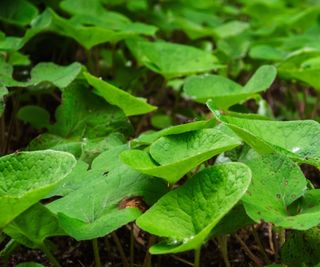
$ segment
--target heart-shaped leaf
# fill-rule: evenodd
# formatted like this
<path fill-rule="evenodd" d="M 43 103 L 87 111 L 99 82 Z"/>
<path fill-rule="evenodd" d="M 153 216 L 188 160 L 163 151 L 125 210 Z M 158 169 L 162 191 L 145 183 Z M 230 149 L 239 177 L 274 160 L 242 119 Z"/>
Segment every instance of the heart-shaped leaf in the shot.
<path fill-rule="evenodd" d="M 78 179 L 74 180 L 77 185 L 78 189 L 72 188 L 70 193 L 64 197 L 49 204 L 49 209 L 57 215 L 61 226 L 68 234 L 78 240 L 83 240 L 101 237 L 136 219 L 141 213 L 140 209 L 146 209 L 145 205 L 151 205 L 167 191 L 167 187 L 166 183 L 158 179 L 143 175 L 130 169 L 119 160 L 119 154 L 128 147 L 124 145 L 116 147 L 109 152 L 105 152 L 106 156 L 101 154 L 100 159 L 95 160 L 91 170 L 82 174 L 82 180 Z M 108 159 L 105 162 L 106 169 L 101 166 L 98 162 L 104 159 Z M 105 172 L 109 172 L 108 176 Z M 77 187 L 74 183 L 73 187 Z"/>
<path fill-rule="evenodd" d="M 276 154 L 269 154 L 261 156 L 255 155 L 249 160 L 244 161 L 251 168 L 253 176 L 251 184 L 246 194 L 242 199 L 248 215 L 257 222 L 263 220 L 267 222 L 271 222 L 278 226 L 285 228 L 289 228 L 303 230 L 308 229 L 320 223 L 320 190 L 315 189 L 306 191 L 306 186 L 307 182 L 303 174 L 298 165 L 285 156 Z"/>
<path fill-rule="evenodd" d="M 5 156 L 0 158 L 0 228 L 2 228 L 22 212 L 49 194 L 63 178 L 70 173 L 76 162 L 73 156 L 69 153 L 52 151 L 19 152 Z"/>
<path fill-rule="evenodd" d="M 222 219 L 241 198 L 249 186 L 251 178 L 251 171 L 246 165 L 239 163 L 227 163 L 205 169 L 190 179 L 183 185 L 177 189 L 170 192 L 165 195 L 145 213 L 137 219 L 137 225 L 144 230 L 158 236 L 164 237 L 169 239 L 150 248 L 150 252 L 156 254 L 175 253 L 198 248 L 205 242 L 214 226 Z"/>
<path fill-rule="evenodd" d="M 209 99 L 212 99 L 217 107 L 224 109 L 253 97 L 257 94 L 269 88 L 276 76 L 276 68 L 270 65 L 266 65 L 259 68 L 244 87 L 225 77 L 216 75 L 206 75 L 189 77 L 185 82 L 184 87 L 184 91 L 186 95 L 199 102 L 204 103 Z"/>
<path fill-rule="evenodd" d="M 132 168 L 140 172 L 166 179 L 170 183 L 174 183 L 180 179 L 181 177 L 201 163 L 209 159 L 218 154 L 231 149 L 239 145 L 239 141 L 223 133 L 217 129 L 204 129 L 196 131 L 188 132 L 182 134 L 166 136 L 160 138 L 151 145 L 149 153 L 145 151 L 137 150 L 132 150 L 126 151 L 121 154 L 121 160 Z"/>

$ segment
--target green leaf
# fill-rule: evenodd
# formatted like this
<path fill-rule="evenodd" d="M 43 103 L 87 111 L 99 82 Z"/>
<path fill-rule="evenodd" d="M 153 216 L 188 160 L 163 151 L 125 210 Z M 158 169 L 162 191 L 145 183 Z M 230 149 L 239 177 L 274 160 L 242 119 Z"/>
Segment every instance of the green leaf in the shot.
<path fill-rule="evenodd" d="M 226 116 L 219 116 L 223 123 L 229 127 L 246 142 L 256 150 L 261 153 L 268 153 L 274 151 L 282 153 L 291 158 L 303 163 L 307 163 L 320 168 L 320 141 L 318 137 L 320 134 L 320 124 L 315 121 L 310 120 L 288 121 L 274 121 L 251 119 L 225 115 Z"/>
<path fill-rule="evenodd" d="M 75 164 L 75 159 L 71 154 L 53 151 L 18 152 L 0 158 L 0 214 L 2 214 L 0 218 L 0 228 L 2 228 L 22 212 L 46 196 L 49 192 L 53 190 L 58 183 L 71 171 Z"/>
<path fill-rule="evenodd" d="M 111 173 L 107 176 L 103 175 L 99 169 L 90 171 L 96 174 L 91 178 L 91 180 L 79 189 L 69 194 L 63 198 L 55 201 L 49 204 L 49 209 L 58 215 L 59 222 L 61 226 L 69 235 L 78 240 L 86 240 L 104 236 L 124 225 L 136 219 L 142 213 L 138 208 L 130 207 L 124 208 L 121 203 L 124 203 L 134 197 L 142 198 L 149 206 L 153 203 L 163 194 L 167 191 L 167 187 L 165 183 L 158 179 L 149 177 L 138 173 L 127 168 L 121 168 L 121 170 Z"/>
<path fill-rule="evenodd" d="M 222 39 L 227 38 L 234 36 L 236 36 L 240 34 L 249 28 L 249 23 L 235 20 L 234 21 L 230 21 L 226 23 L 214 28 L 214 32 L 217 37 Z"/>
<path fill-rule="evenodd" d="M 2 0 L 0 3 L 0 20 L 2 20 L 5 22 L 15 24 L 20 26 L 24 26 L 30 23 L 32 19 L 36 17 L 38 15 L 38 11 L 36 7 L 28 1 L 24 0 L 17 0 L 13 1 L 7 0 Z"/>
<path fill-rule="evenodd" d="M 214 226 L 223 218 L 240 199 L 249 185 L 251 178 L 251 173 L 249 168 L 243 164 L 239 163 L 227 163 L 205 169 L 190 179 L 182 186 L 170 192 L 165 195 L 145 213 L 137 219 L 138 226 L 144 230 L 158 236 L 169 238 L 165 242 L 157 244 L 150 249 L 151 254 L 158 254 L 175 253 L 198 248 L 205 242 Z"/>
<path fill-rule="evenodd" d="M 65 234 L 60 228 L 58 222 L 57 217 L 53 214 L 44 206 L 40 204 L 35 204 L 27 210 L 22 213 L 17 217 L 9 224 L 4 228 L 4 232 L 16 241 L 21 244 L 27 247 L 35 249 L 36 248 L 40 248 L 44 243 L 45 239 L 52 236 L 56 236 L 65 235 Z"/>
<path fill-rule="evenodd" d="M 65 89 L 62 96 L 62 103 L 56 111 L 56 124 L 49 127 L 50 133 L 65 137 L 78 136 L 82 138 L 93 138 L 105 136 L 114 131 L 118 131 L 127 132 L 130 127 L 128 120 L 123 112 L 116 107 L 108 104 L 101 98 L 95 95 L 81 82 L 75 82 Z"/>
<path fill-rule="evenodd" d="M 307 182 L 303 174 L 298 165 L 283 155 L 273 154 L 269 154 L 261 156 L 256 155 L 245 161 L 252 171 L 252 182 L 246 194 L 242 199 L 248 215 L 257 222 L 261 220 L 274 223 L 275 225 L 286 228 L 305 230 L 310 228 L 320 223 L 320 190 L 310 190 L 306 191 Z"/>
<path fill-rule="evenodd" d="M 281 249 L 281 256 L 282 262 L 290 266 L 300 267 L 309 266 L 316 266 L 320 261 L 320 255 L 319 251 L 320 241 L 320 231 L 319 226 L 310 229 L 306 231 L 295 231 L 290 234 L 287 239 L 285 243 Z"/>
<path fill-rule="evenodd" d="M 285 78 L 296 79 L 305 83 L 309 85 L 318 90 L 320 90 L 320 84 L 319 80 L 317 76 L 320 70 L 320 55 L 318 51 L 310 51 L 306 50 L 306 51 L 302 50 L 301 53 L 294 53 L 279 65 L 278 69 L 280 74 Z"/>
<path fill-rule="evenodd" d="M 212 99 L 217 107 L 225 109 L 237 103 L 240 103 L 253 97 L 257 94 L 269 88 L 276 76 L 276 68 L 270 65 L 266 65 L 259 68 L 244 87 L 222 76 L 214 75 L 193 76 L 186 79 L 184 86 L 184 90 L 185 94 L 200 103 L 205 103 L 208 99 Z"/>
<path fill-rule="evenodd" d="M 162 42 L 149 42 L 131 39 L 127 41 L 127 45 L 132 53 L 140 64 L 141 64 L 153 71 L 161 74 L 167 79 L 169 79 L 201 72 L 206 72 L 221 67 L 218 63 L 216 57 L 209 53 L 191 46 Z"/>
<path fill-rule="evenodd" d="M 31 105 L 27 105 L 19 109 L 19 110 L 16 117 L 26 123 L 30 123 L 32 126 L 39 129 L 48 127 L 50 119 L 50 115 L 48 111 L 38 106 Z"/>
<path fill-rule="evenodd" d="M 61 89 L 67 87 L 79 74 L 81 70 L 81 64 L 76 62 L 66 66 L 60 66 L 53 63 L 39 63 L 32 69 L 31 74 L 31 79 L 26 82 L 17 81 L 12 78 L 12 74 L 13 70 L 12 67 L 7 66 L 7 71 L 2 75 L 3 80 L 3 84 L 8 87 L 21 87 L 36 86 L 44 82 L 48 82 Z"/>
<path fill-rule="evenodd" d="M 117 106 L 122 109 L 127 116 L 139 115 L 147 113 L 152 111 L 156 109 L 156 107 L 151 105 L 147 103 L 144 99 L 135 97 L 105 81 L 102 80 L 88 73 L 84 73 L 84 75 L 89 84 L 94 87 L 98 94 L 111 104 Z"/>
<path fill-rule="evenodd" d="M 239 145 L 239 141 L 227 135 L 216 129 L 204 129 L 196 131 L 189 132 L 178 135 L 172 135 L 159 138 L 158 140 L 151 144 L 149 153 L 141 150 L 134 150 L 126 151 L 121 154 L 122 161 L 134 169 L 140 172 L 165 179 L 170 183 L 175 183 L 188 172 L 203 162 L 218 154 L 231 149 Z"/>

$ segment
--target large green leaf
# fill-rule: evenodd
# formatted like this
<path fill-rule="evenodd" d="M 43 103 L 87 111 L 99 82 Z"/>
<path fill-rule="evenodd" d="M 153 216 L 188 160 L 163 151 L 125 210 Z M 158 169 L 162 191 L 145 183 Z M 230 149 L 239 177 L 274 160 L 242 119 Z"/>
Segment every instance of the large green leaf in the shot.
<path fill-rule="evenodd" d="M 18 152 L 0 158 L 0 215 L 0 228 L 2 228 L 22 212 L 46 196 L 49 192 L 53 190 L 58 183 L 71 171 L 75 164 L 75 159 L 70 153 L 51 151 Z"/>
<path fill-rule="evenodd" d="M 132 168 L 137 170 L 140 172 L 166 179 L 169 183 L 174 183 L 180 179 L 181 177 L 201 163 L 224 151 L 229 150 L 239 145 L 239 141 L 223 133 L 217 129 L 204 129 L 196 131 L 188 132 L 181 134 L 166 136 L 159 138 L 158 140 L 151 144 L 149 153 L 145 151 L 135 150 L 126 151 L 121 154 L 121 159 Z"/>
<path fill-rule="evenodd" d="M 150 248 L 150 252 L 156 254 L 175 253 L 198 248 L 205 242 L 213 228 L 222 218 L 241 198 L 249 186 L 251 178 L 251 173 L 249 168 L 243 164 L 239 163 L 227 163 L 205 169 L 190 179 L 183 185 L 177 189 L 170 192 L 164 196 L 146 212 L 136 220 L 138 225 L 144 230 L 158 236 L 164 237 L 169 239 Z"/>
<path fill-rule="evenodd" d="M 63 198 L 49 204 L 50 210 L 58 215 L 59 222 L 62 228 L 71 236 L 78 240 L 82 240 L 91 239 L 104 236 L 122 226 L 136 219 L 142 212 L 133 205 L 125 205 L 127 201 L 133 200 L 135 196 L 138 202 L 143 200 L 146 204 L 151 205 L 162 195 L 167 191 L 167 187 L 165 183 L 158 179 L 146 176 L 132 170 L 123 165 L 118 167 L 106 177 L 101 169 L 94 169 L 90 171 L 91 175 L 89 180 L 87 175 L 83 173 L 83 178 L 87 178 L 87 183 L 83 183 L 83 186 L 69 194 Z M 117 153 L 113 157 L 118 157 Z"/>
<path fill-rule="evenodd" d="M 88 73 L 84 73 L 84 75 L 90 85 L 94 87 L 98 94 L 111 104 L 117 106 L 122 109 L 127 116 L 130 116 L 144 114 L 152 111 L 156 109 L 156 107 L 149 104 L 144 99 L 132 96 L 132 95 L 116 87 L 111 84 L 96 77 Z"/>
<path fill-rule="evenodd" d="M 269 88 L 276 76 L 276 68 L 272 66 L 266 65 L 259 68 L 244 87 L 222 76 L 214 75 L 192 76 L 185 81 L 184 87 L 184 91 L 186 95 L 199 102 L 204 103 L 209 99 L 212 99 L 217 107 L 222 108 L 227 108 L 234 104 L 239 103 L 253 97 L 257 94 Z"/>
<path fill-rule="evenodd" d="M 215 69 L 219 67 L 216 57 L 209 53 L 194 47 L 185 45 L 162 42 L 150 42 L 138 40 L 128 40 L 127 45 L 139 63 L 145 66 L 155 72 L 159 73 L 168 79 L 176 77 L 188 75 L 201 72 L 206 72 Z"/>
<path fill-rule="evenodd" d="M 36 17 L 38 13 L 38 11 L 36 7 L 28 1 L 26 0 L 17 0 L 13 1 L 7 0 L 2 0 L 0 3 L 0 20 L 2 20 L 9 23 L 15 24 L 20 26 L 24 26 L 30 23 L 32 19 Z"/>
<path fill-rule="evenodd" d="M 306 191 L 307 182 L 303 174 L 298 165 L 283 155 L 273 154 L 268 154 L 263 156 L 253 155 L 251 159 L 244 162 L 251 168 L 253 176 L 252 182 L 246 194 L 242 199 L 248 215 L 257 222 L 262 221 L 271 222 L 278 226 L 285 228 L 299 229 L 302 230 L 308 229 L 320 223 L 320 190 L 315 189 Z"/>
<path fill-rule="evenodd" d="M 27 247 L 32 248 L 41 248 L 43 245 L 46 238 L 53 236 L 66 235 L 59 226 L 58 222 L 57 217 L 53 214 L 44 206 L 40 204 L 35 204 L 27 210 L 22 213 L 17 217 L 9 224 L 4 228 L 4 232 L 12 238 L 17 242 Z"/>
<path fill-rule="evenodd" d="M 274 121 L 251 119 L 235 116 L 218 116 L 220 120 L 229 127 L 253 148 L 261 153 L 276 151 L 282 153 L 299 162 L 307 163 L 315 166 L 320 167 L 320 140 L 318 137 L 320 134 L 320 125 L 318 122 L 310 120 L 286 121 Z"/>

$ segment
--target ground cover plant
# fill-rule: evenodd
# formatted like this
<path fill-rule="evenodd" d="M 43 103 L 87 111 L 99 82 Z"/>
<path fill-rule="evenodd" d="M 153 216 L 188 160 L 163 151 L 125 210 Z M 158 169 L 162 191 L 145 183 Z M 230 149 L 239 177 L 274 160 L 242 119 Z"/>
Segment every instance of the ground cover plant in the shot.
<path fill-rule="evenodd" d="M 320 123 L 320 37 L 320 0 L 197 0 L 91 0 L 1 0 L 0 5 L 0 266 L 123 266 L 127 267 L 196 266 L 320 266 Z"/>

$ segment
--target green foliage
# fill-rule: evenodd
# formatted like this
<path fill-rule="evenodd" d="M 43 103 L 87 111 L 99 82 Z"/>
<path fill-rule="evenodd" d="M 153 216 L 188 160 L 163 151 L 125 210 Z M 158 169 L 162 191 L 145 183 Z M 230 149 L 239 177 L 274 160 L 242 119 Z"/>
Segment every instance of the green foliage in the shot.
<path fill-rule="evenodd" d="M 249 185 L 251 178 L 251 170 L 246 166 L 239 163 L 229 163 L 209 168 L 203 170 L 179 188 L 163 196 L 156 204 L 140 217 L 138 218 L 137 223 L 141 228 L 151 233 L 159 236 L 169 238 L 165 242 L 157 244 L 150 249 L 151 253 L 155 254 L 176 253 L 200 247 L 207 238 L 213 228 L 219 221 L 240 199 Z"/>
<path fill-rule="evenodd" d="M 73 156 L 67 153 L 51 151 L 22 152 L 18 152 L 14 154 L 8 155 L 0 158 L 0 210 L 2 215 L 0 221 L 0 227 L 2 228 L 21 213 L 32 205 L 36 203 L 47 195 L 72 169 L 75 164 L 75 160 Z"/>
<path fill-rule="evenodd" d="M 218 154 L 231 149 L 241 144 L 235 139 L 215 129 L 204 129 L 202 130 L 194 131 L 176 135 L 172 135 L 161 137 L 150 145 L 149 152 L 138 150 L 134 150 L 124 151 L 121 155 L 121 159 L 132 168 L 141 172 L 147 174 L 162 178 L 166 180 L 170 183 L 175 183 L 184 175 L 198 165 Z"/>
<path fill-rule="evenodd" d="M 259 93 L 269 88 L 276 76 L 276 69 L 272 66 L 265 65 L 259 68 L 244 87 L 222 76 L 214 75 L 192 76 L 186 80 L 184 87 L 184 91 L 186 95 L 199 102 L 204 103 L 209 99 L 213 100 L 217 107 L 224 109 L 229 107 L 237 103 L 239 103 L 254 97 Z"/>
<path fill-rule="evenodd" d="M 209 71 L 220 67 L 218 61 L 214 55 L 193 47 L 177 44 L 162 42 L 148 42 L 134 39 L 126 41 L 129 48 L 139 63 L 153 71 L 161 74 L 167 79 L 169 79 L 201 72 Z"/>
<path fill-rule="evenodd" d="M 53 237 L 69 236 L 76 240 L 96 239 L 112 234 L 125 266 L 151 266 L 159 264 L 150 260 L 150 254 L 167 254 L 195 250 L 195 267 L 221 264 L 218 257 L 206 252 L 203 262 L 199 261 L 201 246 L 210 241 L 205 250 L 217 246 L 226 265 L 264 266 L 319 266 L 320 193 L 319 189 L 320 147 L 319 73 L 320 69 L 320 0 L 314 0 L 225 0 L 172 1 L 122 0 L 19 0 L 13 1 L 3 0 L 0 5 L 0 248 L 1 265 L 6 266 L 10 255 L 18 245 L 43 251 L 55 267 L 60 265 L 51 253 Z M 131 231 L 129 264 L 119 245 L 126 243 L 126 229 Z M 113 250 L 106 253 L 110 265 L 118 265 Z M 98 241 L 93 240 L 96 266 L 100 266 L 97 247 Z M 239 251 L 232 243 L 238 241 L 245 253 L 240 256 Z M 237 263 L 228 259 L 228 244 L 233 251 L 229 257 L 237 257 Z M 113 232 L 129 223 L 121 230 L 120 243 Z M 173 265 L 168 256 L 161 264 Z M 151 247 L 144 260 L 139 258 L 144 252 Z M 149 238 L 145 245 L 134 246 L 135 239 L 141 244 Z M 42 266 L 31 262 L 19 266 Z M 186 261 L 175 255 L 172 260 Z"/>

